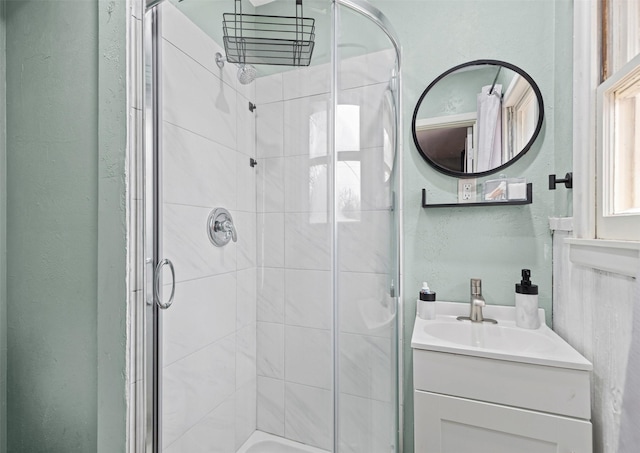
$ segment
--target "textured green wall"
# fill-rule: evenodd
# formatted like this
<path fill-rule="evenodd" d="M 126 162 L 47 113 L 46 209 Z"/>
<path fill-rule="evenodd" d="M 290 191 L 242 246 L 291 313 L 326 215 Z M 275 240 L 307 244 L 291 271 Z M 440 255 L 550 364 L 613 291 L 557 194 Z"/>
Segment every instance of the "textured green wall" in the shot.
<path fill-rule="evenodd" d="M 96 396 L 97 374 L 96 354 L 97 228 L 97 64 L 97 9 L 93 2 L 45 1 L 7 1 L 7 155 L 8 314 L 10 325 L 8 333 L 8 451 L 90 452 L 96 449 Z"/>
<path fill-rule="evenodd" d="M 128 9 L 125 0 L 99 0 L 98 4 L 98 20 L 99 42 L 97 51 L 98 75 L 98 111 L 93 113 L 98 117 L 98 190 L 97 295 L 97 364 L 98 368 L 97 395 L 97 452 L 110 453 L 124 452 L 126 447 L 126 398 L 127 394 L 126 361 L 127 341 L 126 337 L 127 303 L 126 273 L 128 268 L 126 234 L 126 193 L 125 170 L 127 138 L 126 65 L 126 22 Z"/>
<path fill-rule="evenodd" d="M 555 21 L 555 56 L 554 60 L 555 86 L 554 108 L 556 112 L 556 127 L 554 131 L 555 164 L 553 173 L 562 177 L 573 168 L 573 82 L 573 2 L 569 0 L 555 1 L 556 16 Z M 555 207 L 554 216 L 565 217 L 573 215 L 573 203 L 572 192 L 560 184 L 554 194 L 555 200 Z"/>
<path fill-rule="evenodd" d="M 97 363 L 98 367 L 97 410 L 98 418 L 97 451 L 101 453 L 124 452 L 126 447 L 126 409 L 127 383 L 126 368 L 127 346 L 127 296 L 126 277 L 128 267 L 126 233 L 126 181 L 125 170 L 127 139 L 126 50 L 126 20 L 128 9 L 125 0 L 101 0 L 96 2 L 98 9 L 98 48 L 95 56 L 98 64 L 98 110 L 94 112 L 98 123 L 98 197 L 97 288 Z"/>
<path fill-rule="evenodd" d="M 124 2 L 72 1 L 32 1 L 6 2 L 7 34 L 7 285 L 8 347 L 7 435 L 9 452 L 124 452 L 125 436 L 125 303 L 124 176 L 125 113 Z"/>
<path fill-rule="evenodd" d="M 535 282 L 540 286 L 540 304 L 547 312 L 547 323 L 551 322 L 551 238 L 547 219 L 556 213 L 556 197 L 568 196 L 547 191 L 547 175 L 556 171 L 557 162 L 566 162 L 570 153 L 571 104 L 570 99 L 571 61 L 571 2 L 567 0 L 407 0 L 401 1 L 371 0 L 386 15 L 399 33 L 403 48 L 404 126 L 404 324 L 405 452 L 413 453 L 413 435 L 412 366 L 410 342 L 415 315 L 415 300 L 422 281 L 426 279 L 441 300 L 468 301 L 470 277 L 483 278 L 483 292 L 489 304 L 514 305 L 514 283 L 519 280 L 521 268 L 530 268 Z M 410 123 L 416 101 L 426 86 L 437 76 L 452 66 L 475 59 L 497 59 L 513 63 L 529 73 L 540 87 L 545 103 L 545 121 L 538 140 L 527 154 L 503 173 L 509 176 L 524 176 L 534 185 L 534 203 L 526 206 L 427 210 L 420 207 L 422 188 L 426 188 L 431 202 L 456 201 L 457 180 L 436 172 L 420 157 L 411 138 Z"/>

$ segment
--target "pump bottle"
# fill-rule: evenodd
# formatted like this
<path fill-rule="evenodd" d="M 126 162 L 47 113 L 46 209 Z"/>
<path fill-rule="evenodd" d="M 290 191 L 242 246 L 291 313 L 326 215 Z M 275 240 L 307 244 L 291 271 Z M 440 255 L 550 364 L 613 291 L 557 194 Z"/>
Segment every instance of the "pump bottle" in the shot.
<path fill-rule="evenodd" d="M 532 272 L 528 269 L 523 269 L 521 282 L 515 285 L 516 326 L 528 329 L 535 329 L 539 328 L 541 324 L 538 312 L 538 286 L 531 283 L 530 277 Z"/>
<path fill-rule="evenodd" d="M 435 304 L 436 297 L 436 293 L 430 290 L 427 282 L 424 282 L 419 294 L 419 298 L 417 301 L 417 313 L 420 318 L 430 320 L 435 319 L 436 315 Z"/>

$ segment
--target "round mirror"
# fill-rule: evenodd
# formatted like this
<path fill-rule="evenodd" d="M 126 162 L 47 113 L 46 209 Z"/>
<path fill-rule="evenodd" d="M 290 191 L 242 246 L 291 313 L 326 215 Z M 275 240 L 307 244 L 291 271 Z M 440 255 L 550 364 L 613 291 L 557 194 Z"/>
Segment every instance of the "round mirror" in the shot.
<path fill-rule="evenodd" d="M 417 148 L 425 160 L 437 170 L 446 174 L 461 177 L 472 177 L 490 174 L 501 170 L 525 154 L 533 144 L 542 126 L 544 111 L 541 93 L 537 85 L 527 73 L 512 64 L 495 60 L 478 60 L 455 66 L 438 77 L 424 91 L 415 108 L 412 123 L 412 133 Z"/>

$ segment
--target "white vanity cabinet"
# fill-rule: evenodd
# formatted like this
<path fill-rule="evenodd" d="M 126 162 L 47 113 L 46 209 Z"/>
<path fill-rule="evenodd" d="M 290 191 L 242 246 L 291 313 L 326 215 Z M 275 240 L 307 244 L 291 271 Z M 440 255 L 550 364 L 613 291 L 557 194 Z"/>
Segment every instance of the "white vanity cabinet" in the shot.
<path fill-rule="evenodd" d="M 440 307 L 435 321 L 417 319 L 412 340 L 414 369 L 414 411 L 415 453 L 592 453 L 592 428 L 590 420 L 590 384 L 591 364 L 544 325 L 539 331 L 520 332 L 510 325 L 510 313 L 505 307 L 491 314 L 499 320 L 498 329 L 493 326 L 479 325 L 459 327 L 450 310 L 460 310 L 459 303 L 456 307 Z M 503 350 L 496 345 L 495 339 L 507 342 Z M 520 336 L 526 336 L 526 341 L 514 348 Z M 535 334 L 545 338 L 536 339 Z"/>
<path fill-rule="evenodd" d="M 591 452 L 591 424 L 586 421 L 505 406 L 425 392 L 415 391 L 415 415 L 416 419 L 415 452 L 470 453 L 574 453 Z"/>

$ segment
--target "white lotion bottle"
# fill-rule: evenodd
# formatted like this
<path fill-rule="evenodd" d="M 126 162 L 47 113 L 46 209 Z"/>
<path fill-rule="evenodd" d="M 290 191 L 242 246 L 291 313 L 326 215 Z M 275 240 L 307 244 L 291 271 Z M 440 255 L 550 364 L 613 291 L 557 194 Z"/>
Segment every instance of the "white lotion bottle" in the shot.
<path fill-rule="evenodd" d="M 417 301 L 417 313 L 420 318 L 427 320 L 431 320 L 435 319 L 436 315 L 435 304 L 436 297 L 436 293 L 430 290 L 427 282 L 424 282 L 421 291 L 420 289 L 419 298 Z"/>
<path fill-rule="evenodd" d="M 528 329 L 538 329 L 541 324 L 538 312 L 538 286 L 531 283 L 530 277 L 531 273 L 529 269 L 522 269 L 522 279 L 520 283 L 515 285 L 516 293 L 515 297 L 516 313 L 516 326 Z"/>

